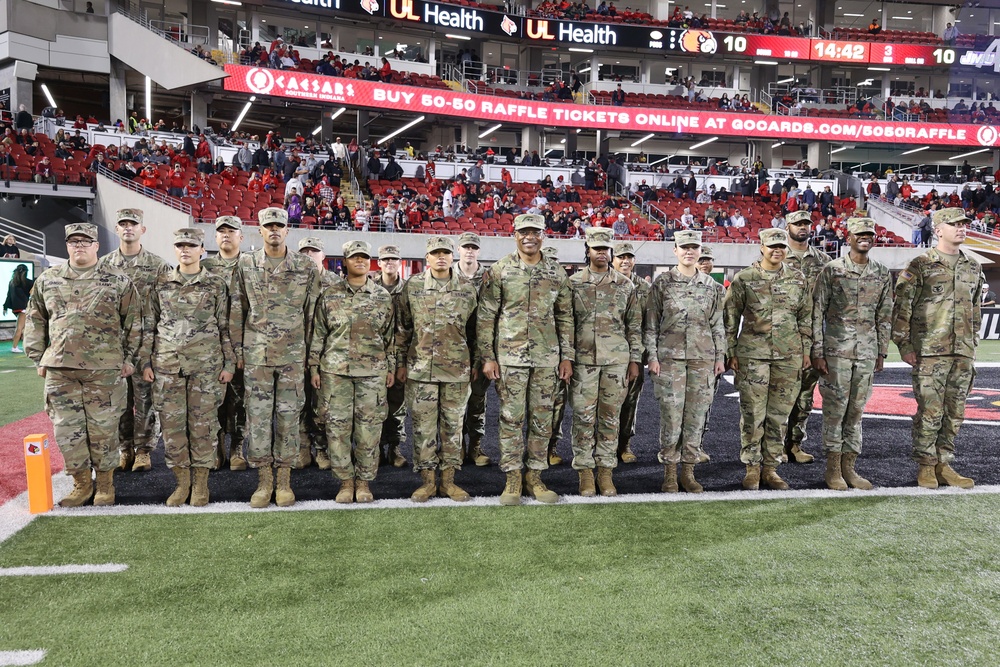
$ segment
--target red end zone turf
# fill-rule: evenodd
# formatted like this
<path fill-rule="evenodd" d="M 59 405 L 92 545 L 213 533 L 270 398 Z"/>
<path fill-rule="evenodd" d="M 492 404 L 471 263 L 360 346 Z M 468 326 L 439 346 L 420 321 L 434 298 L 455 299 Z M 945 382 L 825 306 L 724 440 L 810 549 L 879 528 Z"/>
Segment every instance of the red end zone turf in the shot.
<path fill-rule="evenodd" d="M 51 422 L 45 413 L 41 412 L 34 415 L 0 427 L 0 505 L 22 493 L 27 489 L 23 448 L 23 440 L 25 436 L 37 433 L 47 434 L 49 438 L 51 470 L 54 474 L 64 469 L 64 461 L 54 441 Z"/>

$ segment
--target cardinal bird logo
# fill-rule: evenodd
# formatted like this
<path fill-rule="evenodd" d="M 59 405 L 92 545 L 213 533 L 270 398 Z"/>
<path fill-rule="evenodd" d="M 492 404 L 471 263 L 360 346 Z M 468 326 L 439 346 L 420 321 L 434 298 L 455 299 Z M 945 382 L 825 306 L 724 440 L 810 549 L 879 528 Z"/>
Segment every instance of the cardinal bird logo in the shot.
<path fill-rule="evenodd" d="M 379 10 L 379 4 L 377 0 L 361 0 L 361 7 L 370 14 L 373 15 Z"/>
<path fill-rule="evenodd" d="M 681 50 L 691 53 L 712 54 L 717 51 L 717 42 L 711 32 L 704 30 L 686 30 L 681 34 L 680 41 Z"/>
<path fill-rule="evenodd" d="M 509 16 L 504 16 L 504 17 L 501 23 L 501 29 L 509 36 L 513 36 L 513 34 L 517 32 L 517 26 L 516 22 L 512 20 Z"/>

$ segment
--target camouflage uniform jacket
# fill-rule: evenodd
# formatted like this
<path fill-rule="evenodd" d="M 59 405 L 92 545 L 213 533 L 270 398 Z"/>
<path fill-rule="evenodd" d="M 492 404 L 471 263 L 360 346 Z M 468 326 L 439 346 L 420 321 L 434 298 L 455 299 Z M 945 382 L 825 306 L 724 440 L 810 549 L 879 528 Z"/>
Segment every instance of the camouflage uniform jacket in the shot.
<path fill-rule="evenodd" d="M 698 271 L 693 277 L 687 278 L 674 267 L 655 279 L 646 306 L 646 315 L 643 329 L 646 348 L 655 352 L 657 359 L 679 359 L 724 362 L 726 353 L 726 337 L 723 322 L 723 306 L 725 291 L 715 279 Z"/>
<path fill-rule="evenodd" d="M 315 328 L 309 348 L 309 366 L 312 373 L 322 372 L 352 377 L 370 377 L 395 373 L 395 356 L 394 343 L 395 313 L 389 293 L 369 278 L 363 286 L 354 288 L 346 280 L 342 280 L 324 290 L 316 305 Z"/>
<path fill-rule="evenodd" d="M 476 289 L 469 280 L 459 276 L 456 267 L 447 283 L 442 284 L 433 278 L 429 270 L 410 278 L 401 292 L 400 307 L 397 313 L 395 341 L 397 365 L 407 368 L 408 378 L 425 382 L 469 382 L 471 377 L 469 346 L 469 334 L 474 331 L 477 296 Z"/>
<path fill-rule="evenodd" d="M 801 259 L 800 259 L 789 246 L 784 263 L 798 270 L 804 275 L 807 288 L 808 288 L 810 295 L 814 292 L 820 274 L 824 267 L 831 261 L 831 257 L 826 253 L 814 246 L 809 246 Z"/>
<path fill-rule="evenodd" d="M 479 356 L 483 364 L 494 361 L 504 366 L 527 367 L 556 367 L 562 360 L 574 361 L 574 330 L 571 290 L 566 272 L 556 260 L 543 257 L 536 265 L 530 266 L 524 263 L 516 251 L 492 265 L 484 274 L 479 306 L 477 334 Z"/>
<path fill-rule="evenodd" d="M 635 287 L 640 311 L 641 322 L 645 320 L 645 315 L 649 296 L 653 287 L 637 274 L 633 273 L 631 281 Z M 642 355 L 642 362 L 644 366 L 648 362 L 648 350 L 645 345 L 643 340 Z"/>
<path fill-rule="evenodd" d="M 873 260 L 864 265 L 856 264 L 846 255 L 829 263 L 821 273 L 813 297 L 813 339 L 811 355 L 815 357 L 837 357 L 851 359 L 874 359 L 887 353 L 891 330 L 892 296 L 891 276 L 885 266 Z"/>
<path fill-rule="evenodd" d="M 321 286 L 319 271 L 311 259 L 303 255 L 288 251 L 283 261 L 273 271 L 268 268 L 264 249 L 250 253 L 242 253 L 234 271 L 230 293 L 231 300 L 230 321 L 231 340 L 237 360 L 250 365 L 279 366 L 306 361 L 314 309 Z"/>
<path fill-rule="evenodd" d="M 235 358 L 229 336 L 229 295 L 224 278 L 205 270 L 185 281 L 177 268 L 170 273 L 159 278 L 153 288 L 149 302 L 149 306 L 154 338 L 150 357 L 142 360 L 143 368 L 152 367 L 154 371 L 184 375 L 202 372 L 235 372 Z"/>
<path fill-rule="evenodd" d="M 605 274 L 594 273 L 588 266 L 569 278 L 573 296 L 576 362 L 590 365 L 615 365 L 641 361 L 642 354 L 641 333 L 641 313 L 635 287 L 627 277 L 612 268 Z"/>
<path fill-rule="evenodd" d="M 143 335 L 142 346 L 138 354 L 138 359 L 143 362 L 149 355 L 153 338 L 151 324 L 148 315 L 148 302 L 153 286 L 159 277 L 169 274 L 172 267 L 160 257 L 142 248 L 138 254 L 132 257 L 127 257 L 118 249 L 100 258 L 97 263 L 102 266 L 113 266 L 121 271 L 130 279 L 138 293 L 141 312 L 141 319 Z"/>
<path fill-rule="evenodd" d="M 464 274 L 459 267 L 459 263 L 455 262 L 454 269 L 455 273 L 464 279 L 472 283 L 478 292 L 481 288 L 483 282 L 483 278 L 488 268 L 480 262 L 476 271 L 471 277 Z"/>
<path fill-rule="evenodd" d="M 37 366 L 91 370 L 104 369 L 120 369 L 125 361 L 136 367 L 142 338 L 141 314 L 138 294 L 128 277 L 113 266 L 100 264 L 76 278 L 76 273 L 68 264 L 50 268 L 38 277 L 30 294 L 26 315 L 24 346 L 27 355 Z"/>
<path fill-rule="evenodd" d="M 218 255 L 202 260 L 201 264 L 202 268 L 220 276 L 226 281 L 227 287 L 231 285 L 232 276 L 239 261 L 241 255 L 231 259 L 226 259 Z"/>
<path fill-rule="evenodd" d="M 727 356 L 752 359 L 799 361 L 811 351 L 812 322 L 811 317 L 812 301 L 802 272 L 784 263 L 774 277 L 769 277 L 758 261 L 735 275 L 725 299 L 723 315 L 727 340 Z M 742 331 L 739 325 L 742 317 Z"/>
<path fill-rule="evenodd" d="M 892 339 L 902 355 L 914 352 L 919 356 L 957 355 L 973 358 L 978 341 L 981 318 L 981 293 L 982 281 L 980 264 L 961 252 L 954 272 L 945 264 L 938 249 L 931 249 L 912 260 L 906 269 L 899 274 L 896 286 L 896 299 L 892 317 Z"/>
<path fill-rule="evenodd" d="M 397 280 L 396 284 L 390 287 L 385 285 L 384 282 L 383 274 L 379 273 L 373 282 L 378 286 L 383 288 L 392 298 L 393 307 L 397 310 L 397 313 L 400 306 L 400 299 L 405 282 L 401 276 Z"/>

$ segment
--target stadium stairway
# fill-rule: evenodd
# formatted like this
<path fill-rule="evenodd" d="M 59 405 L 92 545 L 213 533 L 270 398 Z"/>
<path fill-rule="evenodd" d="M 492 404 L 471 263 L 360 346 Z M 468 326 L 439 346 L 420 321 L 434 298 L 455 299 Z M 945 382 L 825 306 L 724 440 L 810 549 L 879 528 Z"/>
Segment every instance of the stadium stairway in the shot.
<path fill-rule="evenodd" d="M 169 90 L 197 85 L 227 77 L 222 69 L 196 56 L 183 47 L 142 24 L 139 19 L 134 19 L 121 13 L 114 13 L 109 16 L 108 43 L 110 55 L 114 56 L 136 71 L 148 76 L 159 85 Z"/>

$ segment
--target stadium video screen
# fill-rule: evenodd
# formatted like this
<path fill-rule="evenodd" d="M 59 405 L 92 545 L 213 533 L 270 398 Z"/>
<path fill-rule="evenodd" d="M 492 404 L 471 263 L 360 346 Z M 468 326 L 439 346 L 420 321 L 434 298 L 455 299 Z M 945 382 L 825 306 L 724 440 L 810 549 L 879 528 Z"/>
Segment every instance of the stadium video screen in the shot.
<path fill-rule="evenodd" d="M 0 286 L 2 286 L 2 297 L 6 300 L 7 293 L 15 268 L 19 265 L 24 264 L 28 269 L 28 275 L 29 279 L 33 279 L 35 275 L 35 271 L 34 264 L 29 261 L 10 259 L 0 259 Z M 0 321 L 5 322 L 16 322 L 16 315 L 11 311 L 4 313 L 0 313 Z"/>

